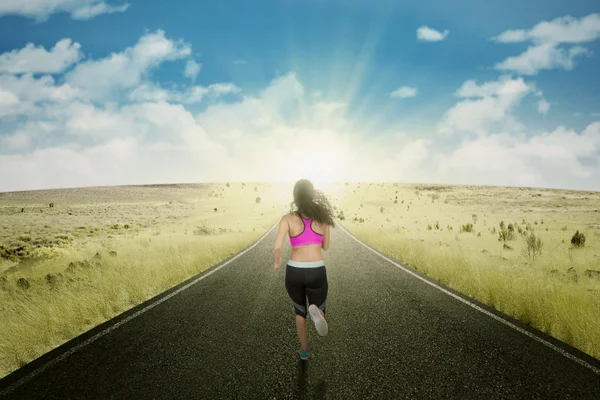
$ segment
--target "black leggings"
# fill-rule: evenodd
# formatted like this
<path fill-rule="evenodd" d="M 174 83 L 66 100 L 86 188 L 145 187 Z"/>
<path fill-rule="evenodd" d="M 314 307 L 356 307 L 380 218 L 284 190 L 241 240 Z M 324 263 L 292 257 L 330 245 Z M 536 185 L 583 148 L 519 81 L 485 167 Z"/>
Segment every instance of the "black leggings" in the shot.
<path fill-rule="evenodd" d="M 308 296 L 308 305 L 314 304 L 325 313 L 326 302 L 328 287 L 327 276 L 325 266 L 306 268 L 297 267 L 286 265 L 286 270 L 285 285 L 288 293 L 294 304 L 295 313 L 305 318 L 307 310 L 306 305 L 306 299 Z"/>

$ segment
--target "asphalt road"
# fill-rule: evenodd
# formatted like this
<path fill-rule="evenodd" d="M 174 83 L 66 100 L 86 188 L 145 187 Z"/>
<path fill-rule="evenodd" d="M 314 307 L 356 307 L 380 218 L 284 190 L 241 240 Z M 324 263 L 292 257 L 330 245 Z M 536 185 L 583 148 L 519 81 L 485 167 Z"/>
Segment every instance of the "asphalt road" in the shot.
<path fill-rule="evenodd" d="M 285 256 L 289 255 L 289 241 L 284 246 L 282 268 L 276 273 L 272 266 L 272 248 L 276 233 L 275 228 L 253 248 L 221 268 L 208 270 L 209 275 L 174 295 L 184 284 L 110 321 L 36 360 L 0 381 L 1 398 L 21 399 L 453 399 L 600 399 L 600 362 L 543 334 L 535 333 L 585 362 L 577 362 L 404 271 L 358 243 L 341 229 L 332 229 L 331 249 L 324 253 L 329 282 L 328 311 L 329 335 L 321 339 L 310 325 L 309 340 L 312 351 L 308 362 L 298 361 L 293 306 L 284 288 Z M 158 299 L 163 302 L 140 313 L 146 307 Z"/>

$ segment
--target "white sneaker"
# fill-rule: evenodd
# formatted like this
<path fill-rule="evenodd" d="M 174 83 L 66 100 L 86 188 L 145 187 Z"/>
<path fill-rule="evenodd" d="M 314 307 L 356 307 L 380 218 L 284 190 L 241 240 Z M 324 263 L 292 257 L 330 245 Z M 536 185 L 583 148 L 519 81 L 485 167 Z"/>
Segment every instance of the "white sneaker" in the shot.
<path fill-rule="evenodd" d="M 322 315 L 321 315 L 320 311 L 316 305 L 313 304 L 309 306 L 309 311 L 311 318 L 315 323 L 315 327 L 320 336 L 326 336 L 328 332 L 328 325 L 326 321 Z"/>

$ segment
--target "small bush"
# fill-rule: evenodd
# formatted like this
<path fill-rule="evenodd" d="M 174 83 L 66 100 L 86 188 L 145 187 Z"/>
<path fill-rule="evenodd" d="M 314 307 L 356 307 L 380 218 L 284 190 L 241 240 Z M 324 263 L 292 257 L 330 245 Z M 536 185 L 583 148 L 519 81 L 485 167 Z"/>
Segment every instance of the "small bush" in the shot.
<path fill-rule="evenodd" d="M 434 226 L 436 230 L 439 230 L 440 229 L 439 225 L 439 221 L 436 221 L 435 225 Z"/>
<path fill-rule="evenodd" d="M 525 236 L 525 242 L 526 246 L 523 249 L 524 255 L 532 261 L 536 261 L 534 260 L 540 256 L 541 257 L 543 244 L 542 245 L 541 237 L 537 236 L 533 232 Z"/>
<path fill-rule="evenodd" d="M 197 228 L 193 231 L 194 235 L 210 235 L 214 233 L 214 230 L 208 227 L 203 223 L 202 226 L 197 226 Z"/>
<path fill-rule="evenodd" d="M 21 289 L 26 290 L 30 288 L 30 282 L 25 278 L 19 278 L 17 281 L 17 286 Z"/>
<path fill-rule="evenodd" d="M 427 230 L 432 230 L 432 226 L 428 224 L 427 226 Z"/>
<path fill-rule="evenodd" d="M 256 201 L 257 204 L 261 202 L 261 197 L 257 197 L 255 201 Z"/>
<path fill-rule="evenodd" d="M 461 232 L 472 232 L 473 230 L 473 225 L 472 223 L 468 223 L 466 224 L 461 226 Z"/>
<path fill-rule="evenodd" d="M 571 244 L 575 247 L 577 248 L 584 247 L 586 239 L 585 235 L 577 230 L 575 234 L 573 236 L 571 240 Z"/>
<path fill-rule="evenodd" d="M 505 228 L 503 223 L 501 223 L 501 229 L 499 233 L 498 234 L 498 241 L 502 241 L 513 240 L 516 238 L 514 234 L 514 228 L 513 224 L 509 224 L 508 227 Z"/>

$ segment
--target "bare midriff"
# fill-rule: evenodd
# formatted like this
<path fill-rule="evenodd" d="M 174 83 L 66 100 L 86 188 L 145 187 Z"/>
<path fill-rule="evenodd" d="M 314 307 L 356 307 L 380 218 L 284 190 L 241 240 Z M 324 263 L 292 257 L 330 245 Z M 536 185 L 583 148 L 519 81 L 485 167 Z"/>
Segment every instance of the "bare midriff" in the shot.
<path fill-rule="evenodd" d="M 315 244 L 308 244 L 310 245 L 296 246 L 298 247 L 291 246 L 290 259 L 292 260 L 302 262 L 309 262 L 323 260 L 323 257 L 321 251 L 321 245 Z"/>

